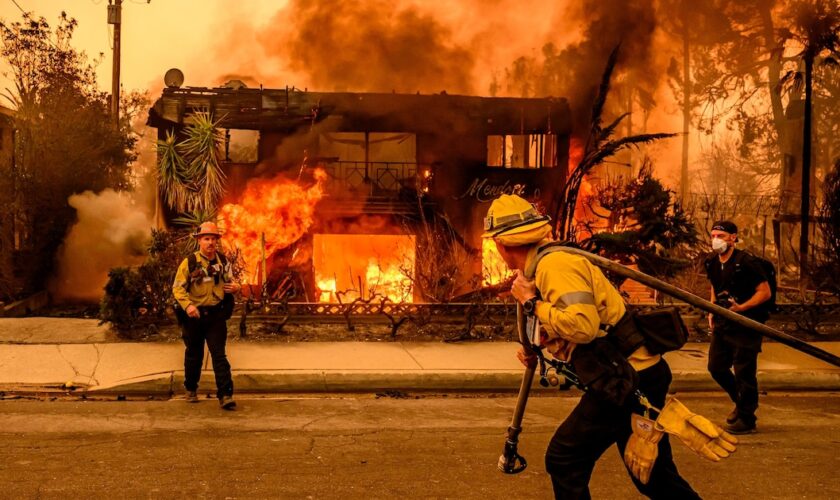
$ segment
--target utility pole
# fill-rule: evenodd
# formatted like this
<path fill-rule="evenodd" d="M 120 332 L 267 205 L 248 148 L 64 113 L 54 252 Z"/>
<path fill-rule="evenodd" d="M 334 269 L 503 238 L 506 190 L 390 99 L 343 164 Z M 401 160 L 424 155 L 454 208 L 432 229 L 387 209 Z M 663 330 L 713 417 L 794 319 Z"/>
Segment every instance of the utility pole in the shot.
<path fill-rule="evenodd" d="M 115 126 L 119 127 L 119 108 L 120 86 L 120 48 L 121 26 L 121 16 L 122 0 L 109 0 L 109 4 L 107 7 L 108 19 L 108 23 L 113 25 L 113 51 L 112 84 L 111 111 Z"/>

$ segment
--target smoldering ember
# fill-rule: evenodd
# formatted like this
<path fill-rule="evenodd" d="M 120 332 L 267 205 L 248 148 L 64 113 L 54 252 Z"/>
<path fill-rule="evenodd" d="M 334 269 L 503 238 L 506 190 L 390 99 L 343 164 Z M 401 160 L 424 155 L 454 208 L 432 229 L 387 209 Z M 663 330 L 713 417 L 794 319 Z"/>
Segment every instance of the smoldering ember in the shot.
<path fill-rule="evenodd" d="M 0 458 L 0 486 L 13 497 L 268 497 L 315 498 L 702 497 L 835 498 L 840 490 L 829 469 L 840 425 L 840 230 L 840 0 L 423 1 L 285 1 L 81 2 L 62 8 L 46 0 L 0 2 L 2 98 L 0 116 L 0 431 L 8 445 Z"/>

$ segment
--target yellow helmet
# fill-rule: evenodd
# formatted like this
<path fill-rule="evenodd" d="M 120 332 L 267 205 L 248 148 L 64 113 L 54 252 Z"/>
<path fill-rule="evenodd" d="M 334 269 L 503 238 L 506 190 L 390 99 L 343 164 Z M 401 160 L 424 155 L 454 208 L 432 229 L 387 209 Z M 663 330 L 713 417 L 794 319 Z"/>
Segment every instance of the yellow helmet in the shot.
<path fill-rule="evenodd" d="M 483 238 L 494 238 L 505 235 L 512 235 L 530 231 L 549 225 L 550 217 L 544 215 L 540 215 L 533 205 L 519 196 L 504 194 L 492 202 L 484 221 L 484 229 Z"/>

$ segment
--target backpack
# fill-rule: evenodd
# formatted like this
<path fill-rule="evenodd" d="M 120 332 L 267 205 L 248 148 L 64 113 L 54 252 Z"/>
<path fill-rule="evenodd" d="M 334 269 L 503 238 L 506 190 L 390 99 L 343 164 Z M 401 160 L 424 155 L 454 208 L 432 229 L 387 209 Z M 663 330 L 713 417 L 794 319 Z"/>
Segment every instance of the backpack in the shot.
<path fill-rule="evenodd" d="M 235 302 L 233 294 L 225 293 L 222 302 L 223 317 L 227 320 L 232 316 Z M 188 269 L 188 276 L 192 274 L 199 266 L 195 251 L 190 253 L 187 257 Z M 179 323 L 184 323 L 188 317 L 186 313 L 176 299 L 174 309 Z M 227 266 L 227 259 L 220 251 L 216 255 L 223 268 Z M 189 291 L 190 282 L 186 286 L 187 291 Z"/>
<path fill-rule="evenodd" d="M 615 325 L 602 325 L 602 329 L 608 332 L 607 337 L 612 339 L 618 345 L 625 356 L 629 356 L 639 345 L 644 344 L 652 354 L 661 354 L 682 348 L 688 340 L 688 331 L 677 308 L 669 306 L 655 307 L 649 311 L 633 311 L 627 307 L 627 313 L 633 321 L 620 321 Z M 567 242 L 554 242 L 538 248 L 537 254 L 525 272 L 525 276 L 529 279 L 534 279 L 537 265 L 542 258 L 548 254 L 558 251 L 563 251 L 565 247 L 575 246 Z"/>
<path fill-rule="evenodd" d="M 759 306 L 769 313 L 774 313 L 778 311 L 776 300 L 777 290 L 777 273 L 774 264 L 769 260 L 747 251 L 742 251 L 741 254 L 753 259 L 759 266 L 765 275 L 766 276 L 771 293 L 771 297 Z"/>

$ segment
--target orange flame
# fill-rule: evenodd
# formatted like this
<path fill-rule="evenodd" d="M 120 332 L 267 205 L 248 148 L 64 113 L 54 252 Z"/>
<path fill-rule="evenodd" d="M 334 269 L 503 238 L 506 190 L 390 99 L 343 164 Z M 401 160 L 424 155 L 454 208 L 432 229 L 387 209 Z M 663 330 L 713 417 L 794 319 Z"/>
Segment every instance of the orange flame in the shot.
<path fill-rule="evenodd" d="M 413 283 L 411 279 L 414 273 L 415 247 L 414 236 L 404 235 L 348 234 L 315 234 L 313 240 L 313 261 L 320 302 L 338 302 L 339 293 L 344 304 L 358 298 L 367 299 L 377 296 L 384 297 L 398 303 L 411 301 L 413 297 Z"/>
<path fill-rule="evenodd" d="M 483 240 L 482 247 L 482 270 L 483 280 L 485 285 L 493 285 L 501 283 L 513 275 L 499 253 L 493 240 L 488 238 Z"/>
<path fill-rule="evenodd" d="M 261 262 L 260 235 L 265 234 L 265 256 L 269 256 L 276 250 L 288 247 L 304 236 L 312 224 L 315 206 L 323 197 L 323 184 L 328 175 L 320 168 L 314 171 L 315 184 L 307 188 L 281 175 L 271 179 L 252 179 L 247 185 L 239 203 L 232 203 L 222 206 L 219 212 L 226 228 L 225 239 L 228 244 L 240 249 L 245 266 L 245 274 L 243 281 L 247 283 L 256 276 Z"/>
<path fill-rule="evenodd" d="M 327 278 L 325 279 L 317 279 L 316 282 L 319 293 L 319 302 L 329 303 L 338 301 L 336 295 L 337 287 L 336 278 Z"/>
<path fill-rule="evenodd" d="M 584 142 L 579 138 L 574 136 L 570 138 L 569 147 L 568 172 L 571 173 L 579 164 L 583 158 L 584 154 Z"/>
<path fill-rule="evenodd" d="M 586 200 L 595 194 L 595 188 L 586 176 L 581 181 L 578 193 L 577 204 L 575 208 L 574 218 L 576 222 L 592 222 L 598 218 L 592 213 Z M 592 236 L 584 224 L 578 224 L 575 230 L 577 242 Z"/>
<path fill-rule="evenodd" d="M 371 294 L 375 293 L 383 296 L 394 302 L 402 302 L 411 301 L 412 297 L 412 283 L 408 277 L 403 273 L 399 265 L 389 265 L 382 267 L 372 260 L 366 271 L 366 282 Z"/>

